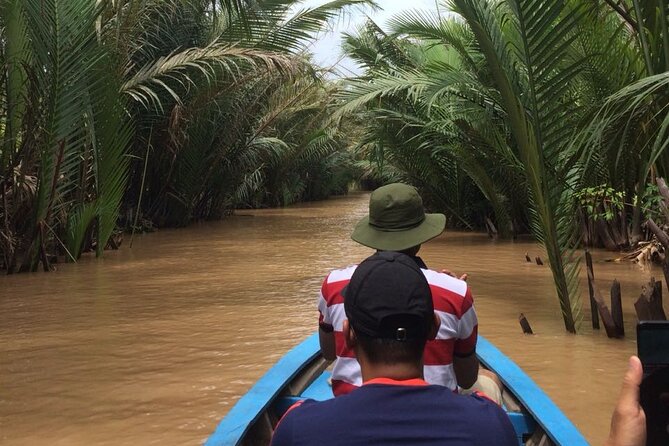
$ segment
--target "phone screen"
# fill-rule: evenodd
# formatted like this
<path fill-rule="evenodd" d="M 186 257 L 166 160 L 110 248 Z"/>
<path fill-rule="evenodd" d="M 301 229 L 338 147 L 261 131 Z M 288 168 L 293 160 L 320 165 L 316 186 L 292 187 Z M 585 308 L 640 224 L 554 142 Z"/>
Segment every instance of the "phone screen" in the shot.
<path fill-rule="evenodd" d="M 669 366 L 669 321 L 645 321 L 638 325 L 637 333 L 638 355 L 644 367 L 644 375 L 646 376 L 658 368 L 665 366 Z"/>
<path fill-rule="evenodd" d="M 644 371 L 644 377 L 640 387 L 640 402 L 646 415 L 647 435 L 647 446 L 669 446 L 669 321 L 645 321 L 638 324 L 637 329 L 637 335 L 638 355 L 642 363 Z"/>

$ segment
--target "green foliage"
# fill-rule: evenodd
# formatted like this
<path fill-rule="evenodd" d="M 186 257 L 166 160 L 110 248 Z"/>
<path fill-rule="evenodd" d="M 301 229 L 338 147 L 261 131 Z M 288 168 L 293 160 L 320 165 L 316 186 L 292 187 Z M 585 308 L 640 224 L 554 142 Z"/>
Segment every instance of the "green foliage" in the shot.
<path fill-rule="evenodd" d="M 666 73 L 669 50 L 666 1 L 640 0 L 618 2 L 573 0 L 453 0 L 447 5 L 454 14 L 405 11 L 390 21 L 390 33 L 371 22 L 344 39 L 344 49 L 365 71 L 341 92 L 341 115 L 354 114 L 366 129 L 358 147 L 366 177 L 380 182 L 399 179 L 417 184 L 434 207 L 446 213 L 451 226 L 481 227 L 493 219 L 504 236 L 530 229 L 546 249 L 567 331 L 574 331 L 579 321 L 580 301 L 577 290 L 578 262 L 573 252 L 582 238 L 587 243 L 601 239 L 612 249 L 630 245 L 628 221 L 639 234 L 643 212 L 640 199 L 651 174 L 666 175 L 668 133 Z"/>
<path fill-rule="evenodd" d="M 663 198 L 659 191 L 658 186 L 654 183 L 648 183 L 641 197 L 640 205 L 643 213 L 646 219 L 652 218 L 655 221 L 661 221 L 664 217 L 662 209 Z M 636 207 L 636 200 L 634 204 Z"/>
<path fill-rule="evenodd" d="M 587 187 L 575 193 L 574 196 L 577 200 L 579 205 L 583 208 L 587 216 L 595 220 L 611 221 L 616 213 L 624 210 L 624 193 L 616 190 L 604 184 L 596 187 Z"/>
<path fill-rule="evenodd" d="M 118 93 L 118 78 L 109 69 L 106 50 L 100 40 L 96 24 L 102 10 L 95 0 L 75 0 L 67 2 L 55 0 L 28 0 L 4 5 L 3 20 L 9 21 L 4 29 L 17 37 L 21 45 L 8 44 L 13 58 L 20 62 L 21 70 L 15 69 L 5 83 L 8 101 L 4 102 L 5 110 L 5 142 L 2 153 L 3 202 L 0 212 L 3 218 L 2 232 L 4 264 L 8 271 L 37 269 L 39 261 L 48 270 L 54 244 L 57 252 L 67 252 L 70 258 L 78 257 L 86 233 L 93 219 L 97 220 L 99 246 L 104 247 L 116 221 L 116 215 L 123 192 L 124 162 L 130 131 Z M 32 193 L 18 194 L 19 190 L 27 184 L 31 185 Z"/>
<path fill-rule="evenodd" d="M 54 255 L 76 260 L 83 252 L 95 250 L 99 257 L 107 246 L 117 247 L 113 234 L 139 217 L 161 224 L 181 225 L 198 218 L 219 218 L 238 206 L 287 204 L 302 199 L 318 198 L 343 189 L 341 182 L 351 177 L 352 165 L 345 162 L 349 141 L 341 135 L 342 124 L 329 120 L 330 90 L 304 53 L 313 36 L 352 5 L 374 5 L 370 0 L 336 0 L 315 8 L 296 9 L 297 0 L 117 0 L 8 0 L 0 3 L 0 61 L 6 69 L 0 80 L 0 249 L 3 268 L 10 272 L 37 269 L 39 262 L 47 270 Z"/>

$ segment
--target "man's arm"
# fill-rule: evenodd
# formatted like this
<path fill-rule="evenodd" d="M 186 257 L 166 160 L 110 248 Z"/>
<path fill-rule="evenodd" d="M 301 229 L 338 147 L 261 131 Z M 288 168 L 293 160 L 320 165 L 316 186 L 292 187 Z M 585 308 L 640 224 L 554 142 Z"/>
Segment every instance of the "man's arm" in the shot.
<path fill-rule="evenodd" d="M 330 309 L 327 304 L 325 296 L 327 293 L 328 275 L 323 282 L 319 293 L 317 306 L 319 314 L 319 341 L 320 347 L 323 357 L 327 360 L 332 361 L 336 359 L 336 347 L 334 334 L 334 330 L 330 313 Z"/>
<path fill-rule="evenodd" d="M 465 389 L 472 387 L 478 378 L 479 362 L 474 350 L 469 356 L 454 356 L 453 361 L 453 365 L 458 385 Z"/>
<path fill-rule="evenodd" d="M 321 323 L 319 327 L 319 340 L 321 352 L 323 356 L 326 360 L 332 361 L 336 359 L 335 339 L 332 327 Z"/>
<path fill-rule="evenodd" d="M 458 338 L 455 343 L 454 352 L 453 365 L 458 385 L 464 389 L 468 389 L 475 383 L 478 378 L 479 361 L 476 355 L 476 348 L 478 328 L 478 321 L 473 304 L 473 298 L 470 289 L 467 288 L 462 304 L 462 315 L 458 323 Z"/>

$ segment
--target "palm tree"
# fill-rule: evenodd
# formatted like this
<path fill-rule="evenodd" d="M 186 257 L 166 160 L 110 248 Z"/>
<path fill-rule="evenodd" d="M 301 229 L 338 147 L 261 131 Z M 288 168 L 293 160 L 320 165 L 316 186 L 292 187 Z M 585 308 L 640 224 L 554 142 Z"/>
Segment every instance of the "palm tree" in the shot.
<path fill-rule="evenodd" d="M 95 25 L 100 9 L 93 0 L 75 0 L 70 2 L 26 0 L 5 2 L 2 12 L 6 46 L 4 65 L 9 70 L 5 82 L 6 99 L 3 112 L 4 143 L 2 153 L 3 203 L 1 209 L 4 225 L 2 231 L 4 264 L 10 272 L 15 269 L 36 269 L 40 260 L 48 270 L 50 245 L 56 243 L 67 250 L 63 235 L 67 231 L 71 258 L 75 257 L 81 240 L 80 226 L 95 219 L 98 243 L 106 246 L 114 225 L 113 218 L 119 207 L 124 185 L 125 148 L 131 134 L 118 98 L 118 79 L 106 69 L 110 60 L 99 41 Z"/>
<path fill-rule="evenodd" d="M 444 24 L 438 17 L 416 14 L 407 14 L 395 21 L 396 32 L 419 37 L 427 48 L 445 47 L 448 52 L 439 62 L 427 67 L 371 71 L 366 78 L 353 82 L 345 97 L 348 102 L 342 111 L 350 111 L 379 99 L 385 104 L 401 95 L 413 112 L 419 103 L 430 124 L 418 130 L 420 134 L 409 139 L 424 141 L 421 147 L 429 147 L 444 160 L 443 152 L 450 152 L 495 208 L 497 220 L 505 221 L 505 200 L 501 199 L 499 185 L 489 177 L 496 171 L 492 165 L 502 166 L 516 178 L 519 171 L 523 177 L 518 183 L 526 185 L 532 211 L 530 215 L 534 234 L 546 247 L 567 331 L 575 332 L 578 310 L 576 287 L 578 264 L 567 254 L 574 243 L 574 231 L 571 191 L 576 185 L 573 167 L 573 151 L 569 145 L 569 136 L 579 117 L 577 103 L 574 99 L 574 85 L 582 69 L 582 60 L 573 57 L 569 50 L 577 37 L 577 26 L 585 16 L 583 8 L 556 1 L 543 2 L 541 10 L 547 13 L 537 14 L 534 2 L 523 0 L 491 2 L 480 0 L 454 0 L 450 7 L 464 19 L 466 27 L 452 18 Z M 412 160 L 423 159 L 410 145 L 405 155 Z M 400 119 L 408 129 L 414 121 L 405 115 Z M 435 127 L 443 135 L 457 136 L 449 139 L 435 137 Z M 429 161 L 420 166 L 421 172 L 428 168 Z M 452 174 L 441 181 L 454 182 Z M 450 149 L 438 150 L 441 144 Z"/>
<path fill-rule="evenodd" d="M 522 226 L 522 211 L 514 213 L 504 195 L 516 195 L 520 189 L 511 179 L 518 179 L 517 162 L 509 159 L 495 158 L 478 147 L 503 144 L 483 114 L 474 119 L 471 113 L 473 109 L 468 100 L 478 101 L 466 83 L 477 80 L 465 70 L 467 63 L 455 50 L 435 42 L 435 32 L 440 33 L 439 17 L 420 13 L 407 13 L 390 24 L 397 35 L 410 35 L 413 41 L 386 34 L 375 24 L 370 22 L 359 31 L 357 36 L 346 36 L 345 49 L 367 72 L 358 80 L 352 80 L 341 94 L 344 105 L 341 112 L 363 109 L 361 121 L 368 123 L 368 130 L 360 145 L 361 151 L 384 167 L 381 172 L 393 172 L 394 179 L 403 179 L 423 186 L 423 195 L 437 207 L 446 211 L 452 225 L 468 227 L 485 224 L 485 214 L 493 211 L 503 237 Z M 471 119 L 467 121 L 458 118 L 457 113 L 470 114 Z M 459 34 L 450 25 L 451 38 Z M 417 45 L 414 39 L 423 39 L 427 44 Z M 505 181 L 493 181 L 497 173 Z M 462 81 L 463 89 L 456 86 L 456 80 Z M 469 36 L 465 33 L 458 36 L 466 40 Z"/>
<path fill-rule="evenodd" d="M 290 153 L 295 144 L 290 127 L 277 132 L 275 126 L 301 107 L 310 107 L 302 99 L 306 91 L 322 88 L 322 74 L 314 70 L 304 52 L 307 40 L 330 20 L 338 16 L 344 7 L 371 3 L 363 0 L 332 1 L 316 8 L 296 10 L 297 0 L 250 2 L 243 20 L 232 11 L 218 16 L 207 14 L 206 3 L 200 8 L 184 8 L 183 3 L 175 3 L 167 10 L 162 2 L 160 12 L 148 10 L 145 14 L 157 15 L 162 21 L 149 30 L 143 25 L 157 20 L 138 21 L 129 33 L 137 36 L 137 54 L 127 59 L 139 61 L 132 66 L 144 66 L 143 71 L 130 72 L 132 89 L 127 92 L 136 100 L 139 128 L 128 204 L 137 204 L 142 190 L 142 212 L 149 219 L 161 225 L 184 225 L 192 219 L 220 217 L 238 205 L 264 205 L 290 202 L 300 196 L 300 181 L 294 182 L 291 194 L 273 190 L 266 178 L 278 166 L 277 159 Z M 174 48 L 194 43 L 198 45 L 192 50 L 199 53 L 201 48 L 211 48 L 239 55 L 236 62 L 230 57 L 224 59 L 224 73 L 188 69 L 188 88 L 172 81 L 171 59 L 181 57 L 184 52 L 172 54 Z M 300 127 L 304 134 L 325 132 L 325 121 L 311 120 L 308 127 Z M 297 96 L 278 100 L 281 91 L 289 91 Z M 151 151 L 147 170 L 143 166 L 149 146 Z M 270 195 L 293 198 L 259 200 Z M 206 33 L 193 25 L 206 23 Z M 180 71 L 187 64 L 176 61 Z M 312 85 L 304 88 L 294 88 L 300 85 Z M 249 70 L 255 60 L 255 69 Z"/>
<path fill-rule="evenodd" d="M 372 3 L 364 0 L 334 1 L 320 7 L 291 12 L 296 0 L 130 0 L 110 1 L 88 0 L 6 0 L 0 6 L 0 59 L 5 70 L 0 97 L 0 132 L 3 142 L 0 154 L 0 249 L 6 271 L 35 270 L 40 262 L 48 269 L 53 254 L 62 254 L 75 261 L 84 251 L 94 248 L 99 256 L 107 246 L 116 246 L 113 235 L 120 215 L 131 212 L 137 217 L 141 194 L 152 216 L 164 214 L 165 203 L 186 197 L 185 208 L 199 210 L 186 213 L 186 218 L 217 215 L 235 205 L 230 199 L 258 166 L 253 164 L 253 152 L 271 158 L 274 150 L 284 147 L 280 134 L 270 138 L 261 131 L 260 118 L 267 114 L 271 93 L 313 71 L 307 58 L 301 55 L 307 40 L 347 6 Z M 198 113 L 212 110 L 217 118 L 236 117 L 234 124 L 223 127 L 211 121 L 200 122 Z M 188 135 L 212 142 L 189 153 L 180 149 L 189 145 Z M 177 188 L 203 178 L 208 179 L 190 191 Z M 194 135 L 194 128 L 213 133 Z M 235 164 L 246 157 L 248 164 Z"/>
<path fill-rule="evenodd" d="M 669 159 L 666 149 L 669 144 L 669 114 L 667 110 L 669 99 L 666 88 L 669 68 L 669 20 L 666 2 L 650 0 L 614 3 L 606 2 L 609 7 L 605 15 L 607 28 L 615 28 L 606 47 L 601 49 L 607 53 L 603 59 L 616 64 L 611 79 L 616 81 L 593 106 L 592 118 L 588 120 L 588 126 L 576 143 L 582 150 L 584 163 L 587 169 L 600 174 L 599 182 L 609 184 L 617 190 L 623 191 L 632 205 L 632 243 L 640 241 L 643 199 L 648 183 L 654 184 L 653 175 L 666 176 Z"/>
<path fill-rule="evenodd" d="M 669 121 L 666 68 L 668 39 L 665 6 L 656 0 L 611 2 L 504 0 L 453 0 L 449 5 L 459 18 L 421 12 L 404 12 L 391 21 L 391 35 L 372 24 L 345 39 L 345 49 L 366 71 L 343 91 L 341 113 L 358 112 L 368 124 L 363 146 L 367 158 L 387 163 L 386 174 L 410 180 L 437 197 L 432 201 L 450 214 L 471 222 L 471 215 L 464 215 L 459 205 L 466 193 L 463 184 L 475 184 L 501 227 L 522 228 L 522 209 L 528 207 L 532 231 L 546 247 L 567 331 L 575 331 L 580 303 L 575 285 L 579 267 L 571 251 L 579 243 L 574 194 L 605 183 L 626 194 L 633 202 L 600 229 L 613 232 L 612 245 L 626 246 L 627 207 L 632 209 L 632 227 L 639 233 L 642 209 L 641 200 L 649 175 L 666 171 Z M 609 203 L 601 203 L 602 209 L 612 209 Z"/>

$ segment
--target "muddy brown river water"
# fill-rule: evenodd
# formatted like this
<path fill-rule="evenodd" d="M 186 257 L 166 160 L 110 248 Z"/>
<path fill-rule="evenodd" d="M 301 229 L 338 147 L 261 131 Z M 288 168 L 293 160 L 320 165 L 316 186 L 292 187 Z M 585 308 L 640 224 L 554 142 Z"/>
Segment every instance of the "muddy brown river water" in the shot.
<path fill-rule="evenodd" d="M 99 260 L 87 257 L 77 264 L 59 265 L 57 272 L 0 276 L 0 443 L 4 445 L 200 445 L 233 404 L 282 354 L 316 329 L 315 301 L 320 282 L 329 269 L 358 261 L 371 253 L 348 238 L 354 223 L 366 213 L 368 194 L 353 195 L 283 209 L 242 211 L 224 221 L 136 236 L 132 250 L 127 245 Z M 541 255 L 539 247 L 531 241 L 492 241 L 484 234 L 448 232 L 424 246 L 421 254 L 430 267 L 469 273 L 482 333 L 528 372 L 576 424 L 592 444 L 602 444 L 628 356 L 636 351 L 633 305 L 645 280 L 653 274 L 660 279 L 662 272 L 632 264 L 602 262 L 608 253 L 596 253 L 595 273 L 603 289 L 615 277 L 622 283 L 627 338 L 613 341 L 587 327 L 588 311 L 579 336 L 565 334 L 548 267 L 525 263 L 524 254 Z M 521 311 L 529 318 L 536 336 L 523 335 L 516 319 Z"/>

